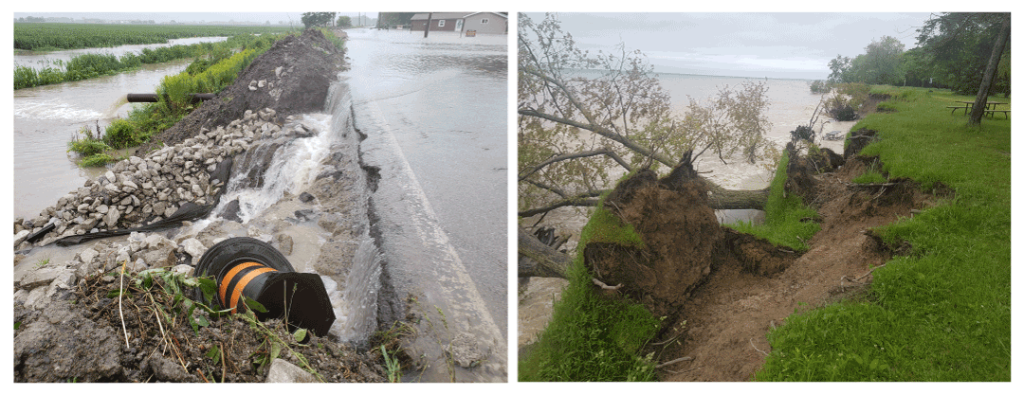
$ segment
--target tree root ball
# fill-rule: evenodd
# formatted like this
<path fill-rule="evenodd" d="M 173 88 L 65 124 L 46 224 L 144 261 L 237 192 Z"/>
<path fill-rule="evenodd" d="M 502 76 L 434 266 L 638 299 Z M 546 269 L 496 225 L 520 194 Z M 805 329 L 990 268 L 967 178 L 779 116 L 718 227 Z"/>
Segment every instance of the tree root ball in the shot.
<path fill-rule="evenodd" d="M 658 182 L 653 175 L 642 172 L 629 181 L 621 183 L 605 202 L 605 208 L 616 214 L 624 223 L 632 225 L 645 244 L 643 250 L 606 243 L 590 243 L 585 250 L 586 263 L 592 268 L 595 277 L 609 285 L 623 284 L 623 292 L 639 299 L 657 315 L 669 313 L 685 302 L 687 296 L 710 274 L 715 252 L 724 234 L 713 211 L 708 204 L 707 187 L 697 178 L 674 179 L 670 182 Z"/>

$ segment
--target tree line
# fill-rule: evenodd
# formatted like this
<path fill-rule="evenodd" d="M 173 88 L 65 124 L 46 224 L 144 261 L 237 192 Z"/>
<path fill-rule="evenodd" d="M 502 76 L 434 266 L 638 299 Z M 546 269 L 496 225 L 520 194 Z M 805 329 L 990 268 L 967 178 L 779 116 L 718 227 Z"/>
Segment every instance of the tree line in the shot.
<path fill-rule="evenodd" d="M 965 95 L 976 95 L 982 82 L 991 55 L 1001 33 L 1001 25 L 1011 17 L 1009 13 L 944 13 L 930 17 L 918 31 L 917 46 L 908 50 L 896 37 L 884 36 L 865 47 L 865 52 L 852 58 L 840 55 L 829 61 L 830 74 L 827 83 L 831 85 L 848 83 L 884 84 L 888 85 L 948 88 L 955 93 Z M 997 71 L 990 80 L 989 91 L 1006 95 L 1010 94 L 1010 53 L 1009 36 L 1007 32 L 1006 43 L 997 62 Z"/>

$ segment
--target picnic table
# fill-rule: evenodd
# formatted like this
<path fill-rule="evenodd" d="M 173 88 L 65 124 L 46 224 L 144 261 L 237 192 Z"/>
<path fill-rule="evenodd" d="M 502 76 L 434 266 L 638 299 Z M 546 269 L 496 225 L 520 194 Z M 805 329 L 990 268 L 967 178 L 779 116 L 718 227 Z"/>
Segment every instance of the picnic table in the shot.
<path fill-rule="evenodd" d="M 1009 110 L 995 110 L 1000 105 L 1008 104 L 1004 102 L 997 102 L 987 101 L 986 106 L 985 113 L 991 116 L 995 113 L 1001 112 L 1008 117 Z M 951 115 L 954 114 L 957 109 L 964 109 L 964 116 L 970 111 L 973 106 L 974 101 L 955 101 L 958 103 L 965 103 L 961 106 L 948 106 L 945 108 L 952 108 Z"/>

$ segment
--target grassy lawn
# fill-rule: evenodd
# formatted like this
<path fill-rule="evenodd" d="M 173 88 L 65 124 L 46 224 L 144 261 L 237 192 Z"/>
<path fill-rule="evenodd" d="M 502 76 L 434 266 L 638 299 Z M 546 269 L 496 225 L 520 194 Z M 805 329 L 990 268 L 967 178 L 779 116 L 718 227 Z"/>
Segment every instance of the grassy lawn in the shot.
<path fill-rule="evenodd" d="M 1010 381 L 1011 313 L 1010 220 L 1011 200 L 1010 121 L 999 116 L 983 119 L 981 127 L 966 127 L 967 117 L 960 112 L 952 116 L 946 106 L 974 98 L 918 89 L 892 91 L 899 99 L 889 102 L 897 112 L 871 114 L 853 127 L 878 130 L 882 140 L 869 146 L 861 153 L 880 157 L 890 177 L 909 177 L 919 182 L 927 191 L 939 182 L 955 191 L 955 197 L 910 218 L 905 218 L 880 230 L 887 242 L 907 241 L 914 247 L 910 256 L 895 258 L 874 272 L 874 282 L 865 301 L 839 303 L 789 317 L 785 324 L 767 335 L 773 349 L 757 379 L 767 381 Z M 991 101 L 1010 102 L 1009 98 L 993 97 Z"/>

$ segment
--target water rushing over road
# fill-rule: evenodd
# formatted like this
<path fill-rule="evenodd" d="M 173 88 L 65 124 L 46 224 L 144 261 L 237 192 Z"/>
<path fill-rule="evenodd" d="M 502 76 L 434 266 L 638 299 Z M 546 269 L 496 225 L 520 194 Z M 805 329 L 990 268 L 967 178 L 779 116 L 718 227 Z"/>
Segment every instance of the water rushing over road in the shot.
<path fill-rule="evenodd" d="M 364 165 L 379 169 L 380 182 L 371 199 L 387 269 L 397 295 L 414 295 L 418 301 L 406 303 L 425 318 L 416 348 L 426 353 L 428 368 L 420 378 L 425 381 L 450 381 L 438 344 L 446 347 L 452 339 L 466 334 L 488 355 L 481 366 L 470 369 L 455 368 L 455 381 L 506 381 L 507 285 L 507 126 L 507 36 L 460 37 L 451 34 L 433 33 L 425 40 L 421 34 L 391 31 L 350 30 L 347 45 L 352 64 L 347 76 L 352 92 L 356 128 L 369 137 L 362 144 Z"/>

